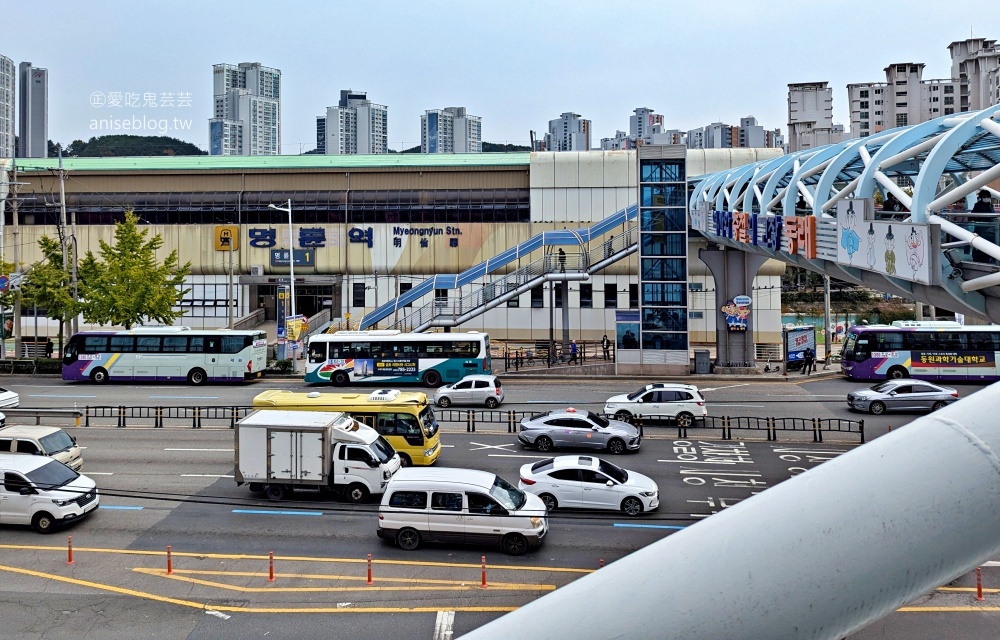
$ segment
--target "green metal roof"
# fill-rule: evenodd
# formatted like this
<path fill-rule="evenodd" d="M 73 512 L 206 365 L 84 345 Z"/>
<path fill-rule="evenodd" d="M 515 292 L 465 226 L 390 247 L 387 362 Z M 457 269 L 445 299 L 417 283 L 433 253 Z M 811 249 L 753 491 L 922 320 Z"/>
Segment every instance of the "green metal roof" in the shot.
<path fill-rule="evenodd" d="M 445 167 L 492 167 L 529 165 L 530 152 L 510 152 L 504 153 L 461 154 L 415 154 L 343 155 L 218 156 L 165 156 L 143 157 L 75 158 L 63 158 L 64 169 L 71 171 L 130 171 L 227 170 L 309 169 L 380 169 L 398 167 L 420 168 Z M 21 158 L 16 160 L 18 171 L 45 171 L 58 168 L 58 158 Z"/>

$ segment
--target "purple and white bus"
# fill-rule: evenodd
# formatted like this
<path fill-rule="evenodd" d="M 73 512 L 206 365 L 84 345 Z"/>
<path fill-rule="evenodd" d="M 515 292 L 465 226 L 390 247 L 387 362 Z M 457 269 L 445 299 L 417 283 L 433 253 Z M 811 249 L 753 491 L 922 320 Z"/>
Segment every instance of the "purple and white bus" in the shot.
<path fill-rule="evenodd" d="M 242 382 L 262 377 L 266 365 L 267 337 L 265 332 L 257 330 L 193 330 L 188 327 L 142 327 L 124 331 L 95 331 L 81 332 L 71 337 L 64 350 L 62 376 L 64 380 L 79 381 L 88 380 L 98 383 L 112 381 L 153 382 L 187 382 L 193 385 L 200 385 L 206 382 Z"/>
<path fill-rule="evenodd" d="M 898 321 L 890 325 L 852 326 L 848 332 L 841 354 L 841 369 L 847 378 L 862 380 L 895 379 L 909 377 L 934 381 L 994 381 L 1000 379 L 1000 371 L 997 366 L 1000 349 L 1000 325 L 965 326 L 955 322 L 932 322 Z"/>

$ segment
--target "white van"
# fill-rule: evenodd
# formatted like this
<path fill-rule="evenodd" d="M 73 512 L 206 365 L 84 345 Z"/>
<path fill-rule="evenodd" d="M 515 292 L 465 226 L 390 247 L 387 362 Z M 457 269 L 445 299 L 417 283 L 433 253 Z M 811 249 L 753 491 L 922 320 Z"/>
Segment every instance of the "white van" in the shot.
<path fill-rule="evenodd" d="M 377 535 L 384 540 L 395 543 L 405 550 L 414 550 L 423 542 L 437 542 L 499 545 L 508 555 L 520 555 L 541 545 L 548 529 L 545 504 L 537 496 L 520 490 L 495 474 L 485 471 L 451 468 L 431 468 L 409 467 L 400 470 L 390 481 L 381 501 Z"/>
<path fill-rule="evenodd" d="M 51 458 L 7 453 L 0 453 L 0 523 L 30 525 L 39 533 L 50 533 L 59 526 L 73 522 L 84 517 L 99 507 L 99 497 L 95 482 L 86 476 L 77 473 L 65 465 Z"/>
<path fill-rule="evenodd" d="M 48 456 L 68 466 L 77 472 L 81 471 L 83 462 L 81 449 L 74 438 L 62 429 L 57 427 L 34 425 L 19 425 L 0 428 L 0 453 L 16 453 Z"/>

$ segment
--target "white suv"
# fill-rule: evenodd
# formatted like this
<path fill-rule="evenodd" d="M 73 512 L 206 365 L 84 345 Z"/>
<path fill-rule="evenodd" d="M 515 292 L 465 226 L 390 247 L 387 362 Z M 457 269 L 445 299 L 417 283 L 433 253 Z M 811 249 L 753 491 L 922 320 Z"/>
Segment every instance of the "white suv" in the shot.
<path fill-rule="evenodd" d="M 696 386 L 691 385 L 667 383 L 652 383 L 633 393 L 614 396 L 608 399 L 603 412 L 622 421 L 632 421 L 635 416 L 646 418 L 673 418 L 679 427 L 689 427 L 693 425 L 695 417 L 707 417 L 707 407 L 703 397 Z"/>

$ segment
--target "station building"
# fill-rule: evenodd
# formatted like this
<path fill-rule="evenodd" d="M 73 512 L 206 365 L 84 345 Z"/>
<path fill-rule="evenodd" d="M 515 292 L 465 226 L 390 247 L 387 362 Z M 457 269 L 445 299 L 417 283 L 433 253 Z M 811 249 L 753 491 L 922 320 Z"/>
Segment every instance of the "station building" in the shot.
<path fill-rule="evenodd" d="M 181 262 L 191 262 L 181 323 L 206 328 L 226 326 L 229 312 L 228 288 L 231 259 L 234 284 L 234 316 L 239 319 L 260 308 L 273 320 L 277 287 L 288 282 L 290 256 L 294 255 L 296 311 L 310 317 L 327 309 L 333 325 L 356 328 L 363 316 L 434 275 L 459 273 L 545 231 L 585 228 L 640 203 L 640 154 L 656 151 L 652 145 L 638 150 L 483 154 L 431 154 L 81 158 L 65 159 L 65 203 L 80 257 L 113 238 L 113 225 L 132 209 L 164 242 L 159 258 L 176 249 Z M 549 336 L 551 302 L 560 308 L 568 297 L 569 334 L 576 340 L 595 341 L 614 334 L 617 314 L 642 307 L 640 260 L 648 248 L 643 247 L 583 281 L 560 283 L 552 295 L 538 287 L 461 325 L 457 330 L 482 330 L 499 340 L 524 341 L 544 339 Z M 16 257 L 24 268 L 41 259 L 37 241 L 43 235 L 58 237 L 60 214 L 56 159 L 18 159 L 19 200 L 15 219 L 10 199 L 5 208 L 5 259 Z M 686 288 L 672 329 L 687 332 L 687 345 L 715 342 L 716 323 L 726 321 L 715 304 L 714 281 L 697 254 L 707 241 L 687 229 L 687 214 L 683 213 L 684 248 Z M 784 264 L 771 260 L 760 270 L 753 284 L 754 343 L 780 343 L 780 279 Z M 681 151 L 686 167 L 681 180 L 781 155 L 777 149 L 706 149 Z M 221 233 L 236 237 L 231 250 L 219 241 Z M 635 218 L 619 227 L 618 233 L 646 218 Z M 435 295 L 457 295 L 461 292 L 439 291 Z M 565 315 L 554 314 L 560 326 Z"/>

